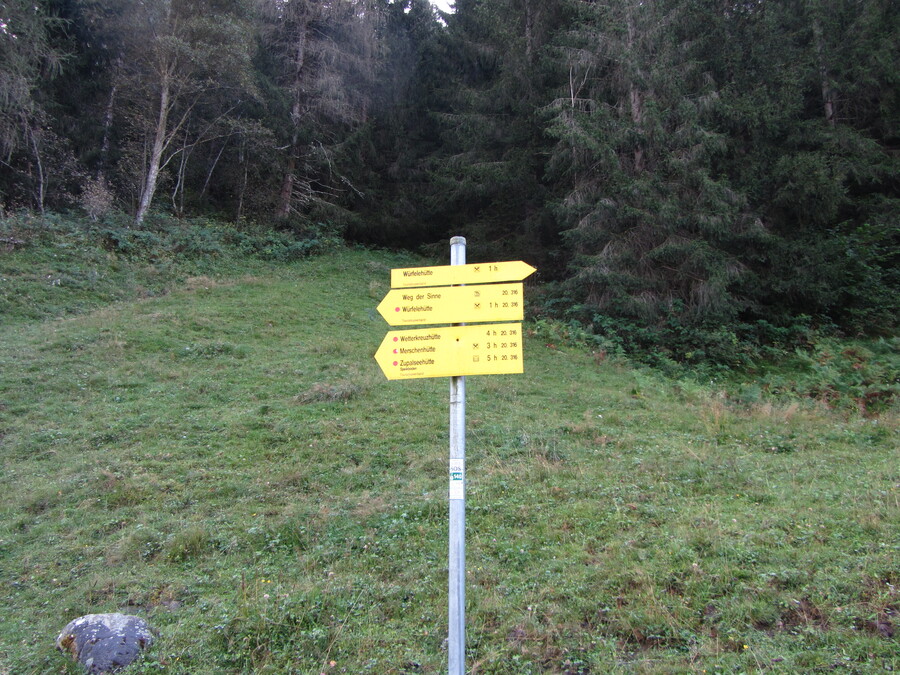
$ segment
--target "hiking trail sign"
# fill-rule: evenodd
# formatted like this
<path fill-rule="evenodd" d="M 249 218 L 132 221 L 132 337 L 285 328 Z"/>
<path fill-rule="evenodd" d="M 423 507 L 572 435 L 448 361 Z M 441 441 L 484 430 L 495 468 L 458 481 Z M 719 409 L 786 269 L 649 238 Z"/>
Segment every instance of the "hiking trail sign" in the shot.
<path fill-rule="evenodd" d="M 391 290 L 376 308 L 389 325 L 396 326 L 428 325 L 452 323 L 467 323 L 523 320 L 523 283 L 496 284 Z"/>
<path fill-rule="evenodd" d="M 391 271 L 391 289 L 378 306 L 378 311 L 391 326 L 433 326 L 438 323 L 456 325 L 389 331 L 375 354 L 378 365 L 389 380 L 450 377 L 449 464 L 448 639 L 448 675 L 465 675 L 465 435 L 466 375 L 523 373 L 522 321 L 524 308 L 523 287 L 521 281 L 537 270 L 522 261 L 470 264 L 465 263 L 466 240 L 462 237 L 452 237 L 450 266 L 395 269 Z"/>
<path fill-rule="evenodd" d="M 388 380 L 454 376 L 523 373 L 522 335 L 520 322 L 499 324 L 456 326 L 396 331 L 389 331 L 374 356 Z"/>
<path fill-rule="evenodd" d="M 514 281 L 521 281 L 536 271 L 534 267 L 522 261 L 507 261 L 501 262 L 397 269 L 391 270 L 391 288 L 403 288 L 491 283 Z"/>

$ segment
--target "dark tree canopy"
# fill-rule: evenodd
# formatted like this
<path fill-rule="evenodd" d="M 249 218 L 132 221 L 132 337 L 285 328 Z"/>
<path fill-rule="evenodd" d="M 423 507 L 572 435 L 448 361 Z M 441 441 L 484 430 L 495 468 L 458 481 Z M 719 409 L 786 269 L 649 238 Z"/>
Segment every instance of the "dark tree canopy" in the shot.
<path fill-rule="evenodd" d="M 425 0 L 165 0 L 145 4 L 115 0 L 11 0 L 0 5 L 0 209 L 75 209 L 99 221 L 112 211 L 130 213 L 137 228 L 152 208 L 183 216 L 201 215 L 293 232 L 299 236 L 328 227 L 359 243 L 418 248 L 460 233 L 469 237 L 474 257 L 528 258 L 552 284 L 545 307 L 631 345 L 664 344 L 676 355 L 695 353 L 726 360 L 723 344 L 772 342 L 810 325 L 863 334 L 896 330 L 900 223 L 900 7 L 894 0 L 653 0 L 457 0 L 453 14 L 441 14 Z"/>

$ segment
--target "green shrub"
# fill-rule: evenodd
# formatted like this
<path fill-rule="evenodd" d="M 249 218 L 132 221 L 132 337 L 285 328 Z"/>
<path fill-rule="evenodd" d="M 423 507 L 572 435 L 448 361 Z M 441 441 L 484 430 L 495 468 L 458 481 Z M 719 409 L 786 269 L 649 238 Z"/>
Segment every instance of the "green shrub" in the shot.
<path fill-rule="evenodd" d="M 839 405 L 853 405 L 863 412 L 878 412 L 890 406 L 900 394 L 900 338 L 882 339 L 866 344 L 858 342 L 839 342 L 835 340 L 825 340 L 817 344 L 811 353 L 798 353 L 798 357 L 806 368 L 806 375 L 798 381 L 798 393 Z"/>
<path fill-rule="evenodd" d="M 39 217 L 25 210 L 0 217 L 0 322 L 18 318 L 40 319 L 85 311 L 103 304 L 128 297 L 160 295 L 187 277 L 220 272 L 260 262 L 288 263 L 336 248 L 341 244 L 332 227 L 323 223 L 287 230 L 275 230 L 258 223 L 229 224 L 205 218 L 181 219 L 158 213 L 150 214 L 141 228 L 134 228 L 132 217 L 120 212 L 108 212 L 93 220 L 87 217 L 50 213 Z"/>

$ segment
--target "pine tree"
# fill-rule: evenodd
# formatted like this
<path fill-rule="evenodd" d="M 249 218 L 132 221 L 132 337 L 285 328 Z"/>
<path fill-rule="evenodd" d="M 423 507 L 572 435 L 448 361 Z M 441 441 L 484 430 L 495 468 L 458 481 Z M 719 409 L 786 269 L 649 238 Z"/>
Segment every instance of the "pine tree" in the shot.
<path fill-rule="evenodd" d="M 553 34 L 562 19 L 560 3 L 532 0 L 500 0 L 493 2 L 457 0 L 455 14 L 449 18 L 446 37 L 450 71 L 441 92 L 442 149 L 433 160 L 433 179 L 436 187 L 433 211 L 455 234 L 472 234 L 475 241 L 486 242 L 493 255 L 526 256 L 550 273 L 558 243 L 556 226 L 546 208 L 550 188 L 545 179 L 546 163 L 552 144 L 543 131 L 547 84 L 555 75 L 555 65 L 547 57 L 546 49 Z"/>
<path fill-rule="evenodd" d="M 560 43 L 568 71 L 567 84 L 553 104 L 551 132 L 558 140 L 551 167 L 555 175 L 570 186 L 568 194 L 558 205 L 560 216 L 569 226 L 566 235 L 574 253 L 572 289 L 587 307 L 587 317 L 611 316 L 656 326 L 709 327 L 734 319 L 744 301 L 733 291 L 746 270 L 737 252 L 744 241 L 762 236 L 753 218 L 746 212 L 744 198 L 716 171 L 716 161 L 726 148 L 726 139 L 716 132 L 712 120 L 719 94 L 718 86 L 698 58 L 702 45 L 696 38 L 696 27 L 709 22 L 704 6 L 664 0 L 650 3 L 633 0 L 621 0 L 611 4 L 576 3 L 577 18 Z"/>

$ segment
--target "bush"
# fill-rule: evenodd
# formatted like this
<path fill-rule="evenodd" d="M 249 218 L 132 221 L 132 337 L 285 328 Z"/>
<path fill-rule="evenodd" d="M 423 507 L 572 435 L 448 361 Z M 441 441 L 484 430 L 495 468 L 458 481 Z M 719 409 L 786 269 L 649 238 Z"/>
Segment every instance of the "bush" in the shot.
<path fill-rule="evenodd" d="M 233 265 L 243 267 L 247 259 L 287 262 L 313 255 L 338 245 L 341 241 L 333 237 L 325 224 L 311 227 L 304 231 L 274 231 L 260 225 L 243 223 L 241 227 L 204 218 L 180 219 L 157 213 L 150 214 L 141 228 L 134 228 L 132 217 L 120 212 L 109 212 L 93 220 L 87 216 L 50 213 L 40 216 L 21 211 L 10 215 L 0 214 L 0 255 L 4 268 L 0 286 L 0 322 L 21 318 L 39 319 L 79 312 L 119 299 L 163 294 L 182 278 L 207 273 L 210 269 L 224 270 Z"/>
<path fill-rule="evenodd" d="M 103 248 L 125 256 L 155 260 L 170 257 L 173 253 L 188 259 L 223 257 L 253 257 L 276 262 L 289 262 L 323 252 L 340 244 L 340 239 L 330 233 L 328 225 L 320 224 L 302 229 L 274 230 L 252 223 L 240 227 L 203 218 L 181 220 L 159 214 L 152 214 L 140 229 L 133 228 L 130 219 L 106 218 L 98 231 Z"/>
<path fill-rule="evenodd" d="M 99 231 L 99 237 L 102 245 L 106 250 L 130 257 L 156 257 L 165 247 L 166 241 L 155 232 L 143 230 L 134 230 L 126 228 L 105 228 Z"/>
<path fill-rule="evenodd" d="M 864 413 L 880 412 L 890 406 L 900 395 L 900 337 L 888 340 L 882 339 L 869 343 L 823 340 L 809 353 L 798 353 L 798 357 L 805 366 L 806 375 L 797 382 L 798 393 L 825 401 L 833 405 L 852 405 Z"/>
<path fill-rule="evenodd" d="M 192 221 L 172 232 L 170 236 L 173 250 L 182 255 L 189 258 L 216 257 L 223 255 L 226 251 L 223 241 L 223 234 L 221 226 L 203 221 Z"/>
<path fill-rule="evenodd" d="M 112 210 L 115 200 L 114 195 L 109 185 L 105 179 L 101 178 L 92 179 L 88 178 L 85 182 L 80 198 L 80 204 L 90 219 L 95 222 L 101 217 L 106 215 Z"/>

